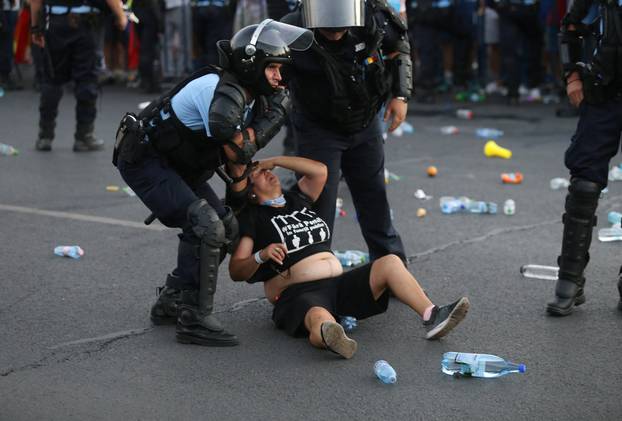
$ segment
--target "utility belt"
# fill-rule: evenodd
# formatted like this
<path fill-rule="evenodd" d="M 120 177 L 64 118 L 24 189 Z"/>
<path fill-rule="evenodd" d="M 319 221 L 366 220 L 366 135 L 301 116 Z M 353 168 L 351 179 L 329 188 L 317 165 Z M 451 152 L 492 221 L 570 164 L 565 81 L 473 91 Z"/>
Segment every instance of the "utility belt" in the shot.
<path fill-rule="evenodd" d="M 45 5 L 45 11 L 48 15 L 53 16 L 61 16 L 71 14 L 79 15 L 98 14 L 101 12 L 98 8 L 86 5 L 75 6 L 71 6 L 51 5 L 53 6 Z"/>

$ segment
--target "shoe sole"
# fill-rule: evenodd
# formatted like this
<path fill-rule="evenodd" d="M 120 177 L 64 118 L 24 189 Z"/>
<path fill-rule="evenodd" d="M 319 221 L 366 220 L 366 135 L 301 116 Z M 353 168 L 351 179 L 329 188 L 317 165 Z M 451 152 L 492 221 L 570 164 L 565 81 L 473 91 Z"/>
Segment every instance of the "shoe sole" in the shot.
<path fill-rule="evenodd" d="M 357 342 L 346 335 L 342 326 L 335 322 L 324 322 L 321 326 L 321 335 L 324 342 L 329 350 L 338 354 L 347 359 L 352 358 L 357 349 Z"/>
<path fill-rule="evenodd" d="M 176 334 L 176 339 L 178 343 L 185 344 L 193 344 L 205 346 L 218 347 L 229 347 L 238 345 L 239 341 L 237 339 L 231 340 L 224 340 L 208 339 L 198 338 L 193 336 L 181 334 Z"/>
<path fill-rule="evenodd" d="M 468 298 L 462 297 L 447 318 L 434 329 L 428 332 L 425 339 L 432 340 L 441 338 L 445 336 L 463 320 L 468 312 L 470 305 Z"/>
<path fill-rule="evenodd" d="M 574 306 L 579 306 L 585 303 L 586 299 L 584 294 L 583 294 L 575 298 L 573 305 L 569 306 L 568 308 L 564 309 L 548 304 L 546 310 L 548 313 L 554 316 L 566 316 L 571 314 Z"/>

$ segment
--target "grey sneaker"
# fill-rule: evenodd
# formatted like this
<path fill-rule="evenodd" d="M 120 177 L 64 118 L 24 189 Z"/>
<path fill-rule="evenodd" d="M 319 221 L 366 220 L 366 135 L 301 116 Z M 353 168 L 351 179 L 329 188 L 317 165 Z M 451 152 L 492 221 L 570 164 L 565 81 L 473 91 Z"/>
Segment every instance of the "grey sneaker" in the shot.
<path fill-rule="evenodd" d="M 78 152 L 99 151 L 104 149 L 104 140 L 95 138 L 92 134 L 79 138 L 81 139 L 76 138 L 73 147 L 73 152 Z"/>
<path fill-rule="evenodd" d="M 440 307 L 434 307 L 430 319 L 424 322 L 424 326 L 427 330 L 426 339 L 431 340 L 440 338 L 446 335 L 463 320 L 469 310 L 470 304 L 468 298 L 464 297 L 451 304 Z"/>
<path fill-rule="evenodd" d="M 352 358 L 357 349 L 357 342 L 354 340 L 347 337 L 343 328 L 339 323 L 328 321 L 321 324 L 321 333 L 322 339 L 328 350 L 340 355 L 347 359 Z"/>
<path fill-rule="evenodd" d="M 38 138 L 35 145 L 35 149 L 38 151 L 51 151 L 52 147 L 52 139 L 48 138 Z"/>

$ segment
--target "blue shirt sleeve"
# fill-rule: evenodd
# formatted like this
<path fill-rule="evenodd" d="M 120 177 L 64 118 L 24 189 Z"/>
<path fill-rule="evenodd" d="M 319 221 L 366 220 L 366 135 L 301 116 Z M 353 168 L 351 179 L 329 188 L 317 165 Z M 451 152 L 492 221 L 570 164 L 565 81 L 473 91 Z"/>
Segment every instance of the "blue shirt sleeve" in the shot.
<path fill-rule="evenodd" d="M 171 103 L 173 110 L 180 121 L 192 130 L 205 130 L 207 135 L 211 136 L 209 125 L 209 110 L 214 96 L 214 92 L 219 81 L 219 76 L 216 74 L 208 74 L 192 81 L 179 91 L 172 99 Z"/>

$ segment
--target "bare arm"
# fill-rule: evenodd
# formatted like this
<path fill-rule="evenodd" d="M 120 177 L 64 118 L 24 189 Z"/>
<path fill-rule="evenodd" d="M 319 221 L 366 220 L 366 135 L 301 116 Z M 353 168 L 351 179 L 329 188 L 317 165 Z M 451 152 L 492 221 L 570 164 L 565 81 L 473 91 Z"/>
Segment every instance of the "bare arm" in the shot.
<path fill-rule="evenodd" d="M 116 17 L 116 23 L 118 27 L 121 31 L 125 30 L 127 23 L 127 17 L 123 9 L 123 3 L 119 0 L 106 0 L 107 5 L 108 5 L 112 12 Z"/>
<path fill-rule="evenodd" d="M 31 0 L 30 4 L 31 16 L 31 26 L 33 29 L 31 32 L 32 43 L 42 48 L 46 47 L 45 46 L 45 40 L 43 34 L 43 22 L 40 21 L 42 13 L 41 12 L 42 10 L 43 0 Z M 34 30 L 35 27 L 38 30 Z"/>
<path fill-rule="evenodd" d="M 258 269 L 260 265 L 255 259 L 252 253 L 254 242 L 252 238 L 244 235 L 240 241 L 235 251 L 230 260 L 229 269 L 231 279 L 236 282 L 245 281 L 251 278 Z M 282 265 L 286 254 L 286 248 L 284 244 L 278 243 L 273 243 L 259 251 L 259 256 L 262 261 L 272 260 L 277 264 Z"/>
<path fill-rule="evenodd" d="M 323 189 L 327 179 L 327 168 L 323 163 L 305 158 L 300 157 L 282 156 L 271 158 L 259 162 L 259 168 L 264 168 L 271 169 L 278 166 L 293 171 L 303 176 L 298 182 L 299 189 L 312 200 L 315 201 L 320 195 Z"/>

